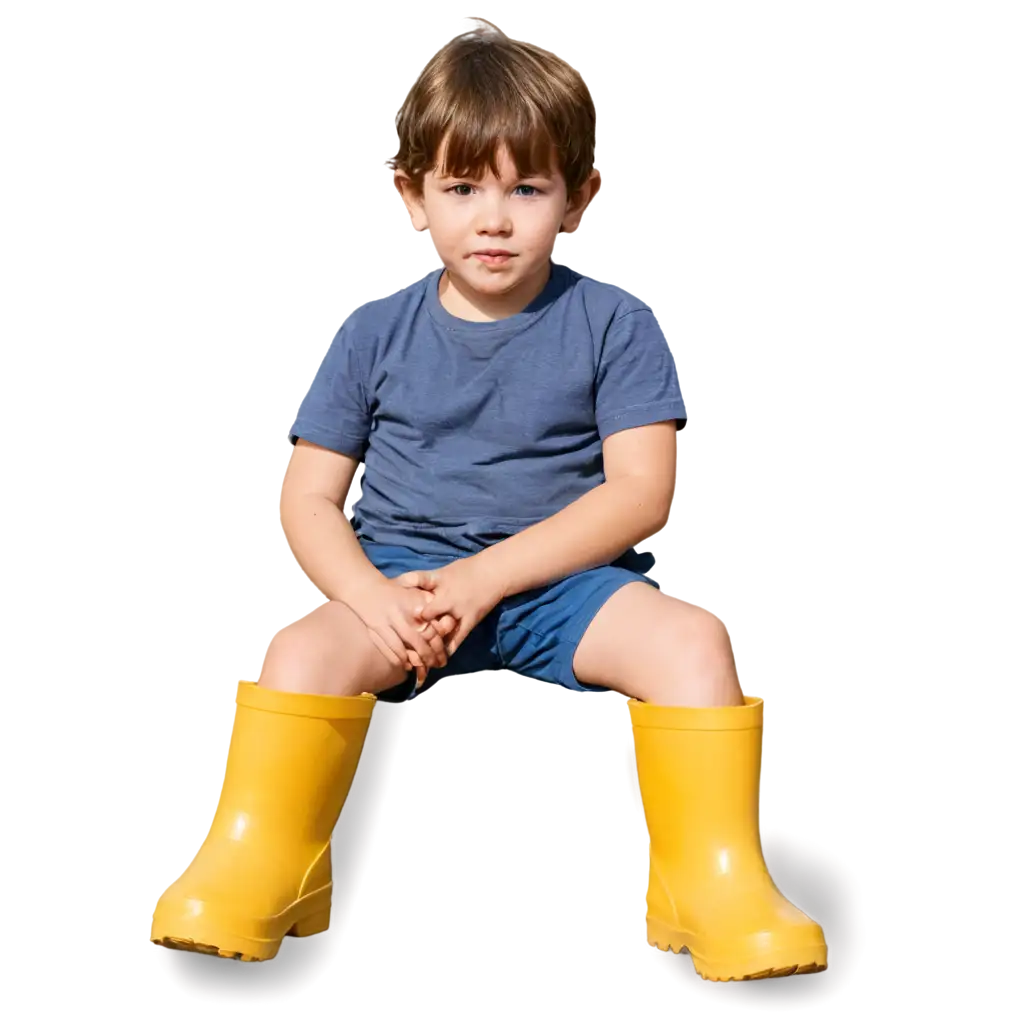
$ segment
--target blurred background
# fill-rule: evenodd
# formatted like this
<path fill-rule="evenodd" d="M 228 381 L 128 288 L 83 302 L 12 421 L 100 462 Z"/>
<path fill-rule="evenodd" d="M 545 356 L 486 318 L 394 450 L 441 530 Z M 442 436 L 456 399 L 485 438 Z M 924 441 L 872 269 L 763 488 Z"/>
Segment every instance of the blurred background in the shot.
<path fill-rule="evenodd" d="M 805 1019 L 963 1006 L 994 1020 L 1021 951 L 1014 825 L 1020 751 L 1022 202 L 1021 8 L 1013 3 L 636 3 L 625 9 L 483 6 L 195 3 L 9 4 L 0 15 L 1 414 L 5 431 L 2 580 L 6 696 L 1 717 L 7 992 L 42 1019 L 96 1005 L 109 1020 L 277 1020 L 307 1011 L 370 1022 L 432 1016 L 452 1022 L 659 1019 L 690 1011 L 706 1020 Z M 257 680 L 271 636 L 324 601 L 292 556 L 278 520 L 290 425 L 336 330 L 355 307 L 403 288 L 440 264 L 427 232 L 415 233 L 384 162 L 398 149 L 393 118 L 422 67 L 449 38 L 473 28 L 472 14 L 559 55 L 584 75 L 598 109 L 596 165 L 604 181 L 578 232 L 558 237 L 554 261 L 627 290 L 652 307 L 674 352 L 690 422 L 678 438 L 677 492 L 669 525 L 645 543 L 663 591 L 714 611 L 729 628 L 744 692 L 765 698 L 760 827 L 767 864 L 782 892 L 824 925 L 831 962 L 826 973 L 730 986 L 702 982 L 689 960 L 646 945 L 647 841 L 625 696 L 577 693 L 506 672 L 448 678 L 410 705 L 377 705 L 355 782 L 334 837 L 335 911 L 328 933 L 284 943 L 276 961 L 250 965 L 168 951 L 148 942 L 155 901 L 198 851 L 218 802 L 239 679 Z"/>

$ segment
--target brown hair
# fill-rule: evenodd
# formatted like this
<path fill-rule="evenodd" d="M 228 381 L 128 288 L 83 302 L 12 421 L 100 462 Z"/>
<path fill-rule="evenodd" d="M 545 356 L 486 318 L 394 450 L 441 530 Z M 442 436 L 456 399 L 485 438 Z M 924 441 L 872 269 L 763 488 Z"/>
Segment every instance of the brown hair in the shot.
<path fill-rule="evenodd" d="M 481 27 L 452 38 L 424 67 L 395 118 L 400 149 L 386 164 L 409 175 L 414 191 L 421 196 L 425 174 L 434 168 L 447 134 L 443 166 L 436 172 L 444 176 L 481 178 L 487 165 L 497 177 L 496 152 L 501 141 L 507 145 L 515 166 L 523 177 L 553 173 L 552 158 L 565 180 L 569 201 L 574 198 L 593 170 L 596 112 L 590 93 L 578 72 L 555 55 L 532 44 L 508 38 L 498 27 L 482 18 L 471 19 L 493 28 L 493 33 Z"/>

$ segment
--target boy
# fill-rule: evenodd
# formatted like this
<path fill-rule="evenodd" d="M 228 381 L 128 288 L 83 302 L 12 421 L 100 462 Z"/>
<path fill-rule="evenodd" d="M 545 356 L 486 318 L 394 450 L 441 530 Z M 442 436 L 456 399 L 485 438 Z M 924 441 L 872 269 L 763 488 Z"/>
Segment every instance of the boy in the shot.
<path fill-rule="evenodd" d="M 272 958 L 285 935 L 308 935 L 328 928 L 331 890 L 330 837 L 354 776 L 375 702 L 414 699 L 447 675 L 506 668 L 579 691 L 616 691 L 627 695 L 650 845 L 647 940 L 662 950 L 689 951 L 700 975 L 718 981 L 824 970 L 827 953 L 822 930 L 777 891 L 762 860 L 757 820 L 763 702 L 741 694 L 727 630 L 712 613 L 666 595 L 646 573 L 655 560 L 633 546 L 665 526 L 674 488 L 676 435 L 687 419 L 671 352 L 650 307 L 623 290 L 588 278 L 550 260 L 557 233 L 574 231 L 601 184 L 593 164 L 595 111 L 581 76 L 553 54 L 506 36 L 490 26 L 455 38 L 426 65 L 398 115 L 399 151 L 389 164 L 416 231 L 429 230 L 443 265 L 403 290 L 355 309 L 336 334 L 288 435 L 295 448 L 282 488 L 281 519 L 294 556 L 329 601 L 273 637 L 257 684 L 241 680 L 224 788 L 210 834 L 189 869 L 159 900 L 151 936 L 158 944 L 249 960 Z M 360 460 L 366 468 L 350 525 L 341 511 Z"/>

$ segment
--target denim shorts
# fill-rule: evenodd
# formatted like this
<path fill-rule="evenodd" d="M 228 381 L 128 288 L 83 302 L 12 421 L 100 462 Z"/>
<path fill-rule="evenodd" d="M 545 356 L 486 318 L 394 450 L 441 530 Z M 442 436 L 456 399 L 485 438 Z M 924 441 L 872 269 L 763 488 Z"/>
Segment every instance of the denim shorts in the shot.
<path fill-rule="evenodd" d="M 410 671 L 403 682 L 376 694 L 379 701 L 398 703 L 418 697 L 445 676 L 508 669 L 523 675 L 579 691 L 608 692 L 608 687 L 581 683 L 576 677 L 571 664 L 578 644 L 598 610 L 613 593 L 626 584 L 640 580 L 660 590 L 659 584 L 644 573 L 656 563 L 653 555 L 630 550 L 611 563 L 575 573 L 554 582 L 506 597 L 472 630 L 443 668 L 430 667 L 423 685 L 417 691 L 415 670 Z M 464 555 L 451 557 L 421 554 L 404 547 L 361 540 L 362 549 L 374 566 L 390 579 L 412 570 L 439 568 Z"/>

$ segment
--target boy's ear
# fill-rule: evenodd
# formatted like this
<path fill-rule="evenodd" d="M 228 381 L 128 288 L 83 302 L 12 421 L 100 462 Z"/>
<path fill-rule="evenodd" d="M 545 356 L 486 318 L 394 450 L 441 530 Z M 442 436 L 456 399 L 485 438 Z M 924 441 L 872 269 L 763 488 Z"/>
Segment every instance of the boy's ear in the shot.
<path fill-rule="evenodd" d="M 599 171 L 593 169 L 588 179 L 583 185 L 576 197 L 568 206 L 559 230 L 569 233 L 575 231 L 581 221 L 583 213 L 601 187 L 601 177 Z"/>
<path fill-rule="evenodd" d="M 417 192 L 410 177 L 404 171 L 396 171 L 394 175 L 394 183 L 400 194 L 407 208 L 414 227 L 417 231 L 425 230 L 428 226 L 422 194 Z"/>

